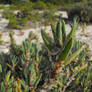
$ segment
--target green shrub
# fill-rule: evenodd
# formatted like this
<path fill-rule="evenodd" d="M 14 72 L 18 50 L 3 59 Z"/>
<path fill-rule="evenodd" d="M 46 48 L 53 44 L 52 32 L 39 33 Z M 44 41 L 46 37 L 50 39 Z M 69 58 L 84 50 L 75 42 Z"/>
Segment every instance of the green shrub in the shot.
<path fill-rule="evenodd" d="M 32 10 L 32 6 L 28 5 L 29 6 L 24 5 L 19 5 L 21 6 L 18 6 L 19 11 L 20 9 L 20 13 L 21 17 L 26 17 L 30 15 L 31 15 L 31 13 L 33 9 Z"/>
<path fill-rule="evenodd" d="M 55 12 L 57 10 L 53 9 L 50 9 L 52 10 L 46 11 L 43 13 L 43 19 L 45 19 L 45 21 L 52 22 L 52 21 L 56 21 Z"/>
<path fill-rule="evenodd" d="M 56 9 L 60 7 L 52 3 L 47 3 L 46 6 L 47 4 L 47 9 Z"/>
<path fill-rule="evenodd" d="M 16 5 L 14 4 L 12 4 L 9 6 L 10 10 L 17 10 L 18 9 Z"/>
<path fill-rule="evenodd" d="M 27 22 L 27 18 L 25 17 L 26 18 L 18 17 L 17 16 L 13 14 L 14 15 L 10 15 L 8 27 L 10 28 L 19 29 L 23 28 L 26 24 Z"/>
<path fill-rule="evenodd" d="M 35 9 L 46 9 L 47 7 L 47 5 L 42 1 L 38 1 L 32 4 L 34 5 L 32 7 Z"/>
<path fill-rule="evenodd" d="M 91 3 L 87 3 L 85 4 L 79 3 L 81 4 L 77 4 L 72 8 L 68 11 L 68 16 L 71 20 L 72 19 L 76 16 L 78 16 L 78 17 L 80 21 L 89 23 L 92 22 L 92 14 L 91 10 L 92 12 L 92 7 Z"/>
<path fill-rule="evenodd" d="M 59 4 L 66 1 L 62 0 L 57 0 L 59 1 L 55 0 L 46 0 L 43 2 L 47 3 L 58 4 Z"/>
<path fill-rule="evenodd" d="M 26 92 L 33 91 L 35 92 L 42 75 L 38 68 L 38 65 L 41 60 L 41 56 L 39 55 L 39 51 L 36 44 L 32 42 L 32 39 L 34 39 L 34 35 L 30 35 L 32 36 L 30 37 L 24 41 L 22 45 L 18 46 L 13 38 L 14 33 L 11 30 L 10 34 L 11 44 L 10 53 L 6 54 L 0 54 L 0 91 L 3 92 Z M 30 34 L 32 34 L 31 32 Z"/>

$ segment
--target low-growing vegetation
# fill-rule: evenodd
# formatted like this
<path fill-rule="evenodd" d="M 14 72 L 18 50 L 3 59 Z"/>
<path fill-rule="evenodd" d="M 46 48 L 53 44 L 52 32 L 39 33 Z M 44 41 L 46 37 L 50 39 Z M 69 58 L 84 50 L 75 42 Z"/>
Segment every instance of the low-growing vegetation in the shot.
<path fill-rule="evenodd" d="M 73 90 L 76 92 L 81 92 L 80 90 L 84 89 L 83 90 L 82 92 L 85 92 L 86 90 L 89 92 L 91 92 L 92 87 L 90 86 L 92 85 L 86 85 L 92 82 L 91 77 L 92 76 L 90 72 L 91 72 L 91 62 L 89 61 L 88 46 L 85 44 L 84 46 L 82 42 L 78 41 L 75 39 L 75 35 L 77 28 L 78 24 L 76 20 L 74 20 L 74 24 L 72 28 L 70 33 L 67 35 L 66 36 L 66 31 L 65 22 L 63 21 L 59 21 L 57 24 L 57 25 L 52 24 L 51 26 L 52 30 L 53 38 L 47 35 L 47 34 L 43 29 L 41 32 L 42 37 L 44 42 L 44 44 L 42 44 L 42 49 L 39 49 L 37 42 L 33 41 L 37 37 L 31 32 L 29 35 L 28 39 L 25 40 L 22 45 L 16 45 L 16 43 L 13 37 L 14 35 L 13 31 L 10 31 L 10 37 L 11 43 L 10 48 L 10 52 L 6 54 L 2 53 L 0 55 L 0 91 L 3 92 L 37 92 L 39 91 L 40 92 L 46 88 L 46 92 L 68 92 L 66 91 L 71 89 L 71 92 L 73 92 Z M 78 87 L 77 91 L 74 89 L 77 85 L 78 86 L 77 89 Z M 86 73 L 85 75 L 85 72 L 88 72 L 88 74 Z M 86 81 L 83 81 L 87 79 L 87 83 Z M 82 89 L 79 88 L 83 87 L 82 88 Z"/>
<path fill-rule="evenodd" d="M 49 23 L 57 20 L 58 18 L 58 16 L 55 16 L 55 13 L 56 9 L 46 10 L 42 11 L 42 13 L 38 10 L 33 10 L 32 7 L 20 6 L 19 5 L 19 10 L 15 11 L 15 13 L 12 9 L 11 11 L 10 8 L 5 9 L 3 13 L 3 17 L 7 19 L 9 19 L 8 29 L 9 28 L 21 29 L 24 28 L 29 21 L 31 22 L 29 23 L 35 23 L 33 24 L 38 23 L 40 24 L 40 22 L 44 24 L 49 24 Z"/>
<path fill-rule="evenodd" d="M 30 21 L 30 24 L 34 24 L 38 23 L 41 27 L 41 24 L 46 26 L 51 24 L 51 35 L 47 34 L 44 29 L 41 30 L 41 34 L 43 42 L 42 44 L 38 43 L 38 37 L 30 31 L 28 38 L 20 45 L 17 45 L 15 40 L 14 37 L 14 32 L 12 31 L 11 30 L 9 34 L 10 38 L 10 45 L 9 52 L 7 53 L 0 53 L 0 92 L 53 92 L 91 92 L 92 90 L 92 62 L 90 59 L 91 55 L 90 57 L 89 51 L 89 47 L 87 44 L 80 41 L 75 38 L 77 28 L 78 28 L 78 21 L 87 23 L 92 23 L 92 1 L 90 0 L 0 0 L 0 3 L 5 4 L 10 4 L 6 6 L 2 5 L 0 6 L 1 12 L 3 12 L 3 17 L 9 20 L 8 28 L 11 29 L 21 29 L 26 28 L 27 25 Z M 55 15 L 55 13 L 58 9 L 63 10 L 67 10 L 68 14 L 68 20 L 72 20 L 74 22 L 71 26 L 71 30 L 69 34 L 66 34 L 66 28 L 65 21 L 60 19 L 62 19 L 62 15 Z M 0 44 L 2 44 L 2 34 L 0 34 Z M 2 10 L 3 8 L 5 10 L 3 11 Z M 75 15 L 76 17 L 74 20 Z"/>
<path fill-rule="evenodd" d="M 90 23 L 88 22 L 92 22 L 92 18 L 91 14 L 92 15 L 90 11 L 92 10 L 91 7 L 92 9 L 91 5 L 91 1 L 89 0 L 80 0 L 82 1 L 76 0 L 67 0 L 69 1 L 61 0 L 57 0 L 59 1 L 55 0 L 54 1 L 52 0 L 45 0 L 47 1 L 41 0 L 29 0 L 25 1 L 19 0 L 20 1 L 14 0 L 9 0 L 8 2 L 5 0 L 4 2 L 10 5 L 4 8 L 3 17 L 9 19 L 10 23 L 9 21 L 9 26 L 7 27 L 12 28 L 18 29 L 26 27 L 24 26 L 29 22 L 27 21 L 31 21 L 32 24 L 37 22 L 38 23 L 40 22 L 45 24 L 47 25 L 54 20 L 54 22 L 59 18 L 54 15 L 55 11 L 59 8 L 62 10 L 68 10 L 68 15 L 69 19 L 73 19 L 76 15 L 81 20 L 79 21 Z M 40 11 L 43 11 L 43 13 L 40 13 Z M 37 12 L 34 11 L 38 10 L 37 11 Z M 1 7 L 2 9 L 2 6 Z"/>

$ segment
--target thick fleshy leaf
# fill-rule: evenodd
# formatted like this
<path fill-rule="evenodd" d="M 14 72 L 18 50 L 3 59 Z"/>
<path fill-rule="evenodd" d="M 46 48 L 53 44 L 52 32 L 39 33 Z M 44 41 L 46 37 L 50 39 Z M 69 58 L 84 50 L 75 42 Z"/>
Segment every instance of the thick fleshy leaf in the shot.
<path fill-rule="evenodd" d="M 62 39 L 62 30 L 61 29 L 62 25 L 60 20 L 57 24 L 56 31 L 57 41 L 60 46 L 62 46 L 62 42 L 63 44 Z"/>
<path fill-rule="evenodd" d="M 53 24 L 51 24 L 51 28 L 52 30 L 51 29 L 53 36 L 55 43 L 57 38 L 56 35 L 56 26 Z"/>
<path fill-rule="evenodd" d="M 65 59 L 64 63 L 63 61 L 64 65 L 67 65 L 73 61 L 80 53 L 83 49 L 83 47 L 80 48 L 72 54 L 72 55 Z"/>
<path fill-rule="evenodd" d="M 66 22 L 62 21 L 62 29 L 61 27 L 62 31 L 63 41 L 64 44 L 66 38 L 66 34 L 65 23 Z"/>
<path fill-rule="evenodd" d="M 48 36 L 44 30 L 41 30 L 41 34 L 45 44 L 49 50 L 51 50 L 53 45 L 52 44 L 52 39 Z"/>
<path fill-rule="evenodd" d="M 72 28 L 70 33 L 69 34 L 67 39 L 71 39 L 69 38 L 74 37 L 77 29 L 78 24 L 75 18 L 74 20 L 74 24 Z"/>
<path fill-rule="evenodd" d="M 0 74 L 2 71 L 2 65 L 0 63 Z"/>
<path fill-rule="evenodd" d="M 59 56 L 59 61 L 62 61 L 66 59 L 70 52 L 74 42 L 74 39 L 72 38 L 70 39 L 69 40 L 65 46 L 64 47 Z"/>

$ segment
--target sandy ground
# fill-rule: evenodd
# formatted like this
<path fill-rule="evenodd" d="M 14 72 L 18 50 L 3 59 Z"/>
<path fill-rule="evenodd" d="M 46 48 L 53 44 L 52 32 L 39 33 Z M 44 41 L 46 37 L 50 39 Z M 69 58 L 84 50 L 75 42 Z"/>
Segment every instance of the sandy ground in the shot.
<path fill-rule="evenodd" d="M 15 39 L 17 44 L 19 45 L 22 44 L 23 41 L 27 38 L 28 38 L 29 32 L 31 32 L 31 31 L 36 34 L 39 38 L 39 42 L 43 42 L 42 38 L 41 37 L 41 29 L 46 29 L 44 30 L 48 33 L 51 33 L 50 29 L 52 28 L 49 26 L 46 27 L 32 28 L 31 28 L 24 30 L 13 30 L 15 34 L 14 35 L 14 39 Z M 2 52 L 7 53 L 9 50 L 10 40 L 9 36 L 9 32 L 10 30 L 6 28 L 9 22 L 8 20 L 2 18 L 2 15 L 0 15 L 0 34 L 2 34 L 2 38 L 3 42 L 0 46 L 0 52 Z M 79 27 L 76 33 L 76 39 L 77 39 L 88 44 L 89 44 L 89 46 L 92 52 L 92 25 L 88 25 L 88 27 L 87 25 L 84 31 L 82 31 L 82 29 L 83 28 Z M 67 34 L 70 32 L 71 28 L 69 24 L 66 24 L 66 28 Z M 65 16 L 66 16 L 66 15 L 64 12 Z"/>

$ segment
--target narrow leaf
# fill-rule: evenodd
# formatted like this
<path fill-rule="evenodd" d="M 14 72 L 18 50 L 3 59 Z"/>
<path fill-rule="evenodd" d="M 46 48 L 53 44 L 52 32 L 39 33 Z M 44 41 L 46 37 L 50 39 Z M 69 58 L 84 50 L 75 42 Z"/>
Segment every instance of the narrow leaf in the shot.
<path fill-rule="evenodd" d="M 0 63 L 0 74 L 2 71 L 2 65 Z"/>
<path fill-rule="evenodd" d="M 71 38 L 64 47 L 64 48 L 61 52 L 59 56 L 59 61 L 62 61 L 66 59 L 70 52 L 73 45 L 74 40 Z"/>
<path fill-rule="evenodd" d="M 87 67 L 87 64 L 82 65 L 81 67 L 74 71 L 74 73 L 78 73 Z"/>
<path fill-rule="evenodd" d="M 77 29 L 78 23 L 76 22 L 76 18 L 74 21 L 74 24 L 71 31 L 68 36 L 68 39 L 70 39 L 70 38 L 75 36 L 75 33 Z"/>
<path fill-rule="evenodd" d="M 51 24 L 51 25 L 52 32 L 53 36 L 55 42 L 57 38 L 56 35 L 56 29 L 55 25 Z"/>
<path fill-rule="evenodd" d="M 79 53 L 84 49 L 82 47 L 80 48 L 72 54 L 72 55 L 65 59 L 64 64 L 65 65 L 66 65 L 72 62 L 72 60 L 74 60 L 75 59 L 78 54 L 79 56 Z"/>
<path fill-rule="evenodd" d="M 38 77 L 34 84 L 35 88 L 36 88 L 41 79 L 42 75 L 43 74 L 39 73 Z"/>
<path fill-rule="evenodd" d="M 66 34 L 65 23 L 66 22 L 62 21 L 62 29 L 61 27 L 62 31 L 63 41 L 64 44 L 66 38 Z"/>
<path fill-rule="evenodd" d="M 9 71 L 6 76 L 5 79 L 6 84 L 9 80 L 11 73 L 10 71 Z"/>
<path fill-rule="evenodd" d="M 61 27 L 62 25 L 60 20 L 57 24 L 56 31 L 57 40 L 59 45 L 62 46 L 62 32 Z"/>
<path fill-rule="evenodd" d="M 48 36 L 44 30 L 41 30 L 41 34 L 45 44 L 49 50 L 51 50 L 53 45 L 52 44 L 52 39 Z"/>

